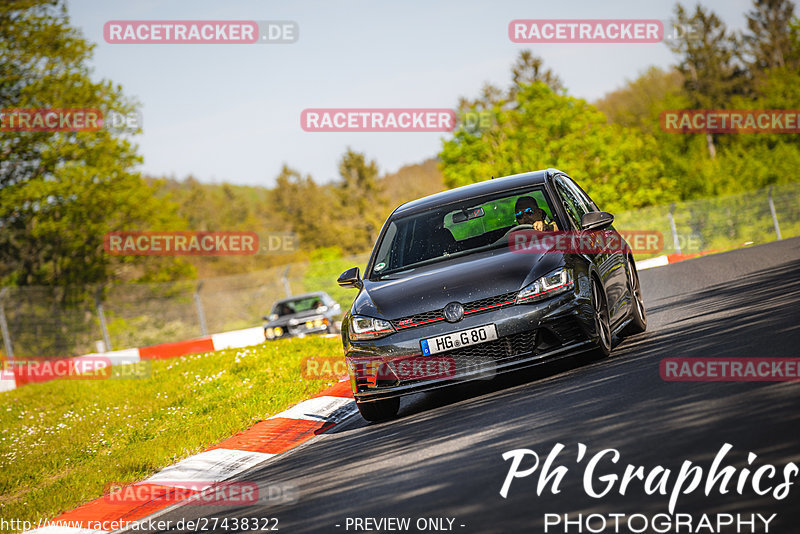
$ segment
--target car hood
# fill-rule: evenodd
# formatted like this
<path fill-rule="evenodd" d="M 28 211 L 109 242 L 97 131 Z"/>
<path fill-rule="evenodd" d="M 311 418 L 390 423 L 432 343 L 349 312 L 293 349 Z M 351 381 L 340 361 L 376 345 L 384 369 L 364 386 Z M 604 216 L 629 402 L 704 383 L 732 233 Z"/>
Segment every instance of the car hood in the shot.
<path fill-rule="evenodd" d="M 377 281 L 364 280 L 364 287 L 355 300 L 351 309 L 353 313 L 389 319 L 395 319 L 442 308 L 447 304 L 454 301 L 464 303 L 518 291 L 535 280 L 563 264 L 563 255 L 558 253 L 513 253 L 506 248 L 477 253 L 422 267 Z"/>

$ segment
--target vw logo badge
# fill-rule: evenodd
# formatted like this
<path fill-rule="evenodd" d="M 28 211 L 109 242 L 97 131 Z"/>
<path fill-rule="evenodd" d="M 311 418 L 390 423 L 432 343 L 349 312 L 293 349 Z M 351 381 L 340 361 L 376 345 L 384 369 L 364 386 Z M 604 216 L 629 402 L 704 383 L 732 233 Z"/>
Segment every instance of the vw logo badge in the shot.
<path fill-rule="evenodd" d="M 464 311 L 463 307 L 460 303 L 456 302 L 452 302 L 445 306 L 443 311 L 444 317 L 448 322 L 453 323 L 460 321 L 464 315 Z"/>

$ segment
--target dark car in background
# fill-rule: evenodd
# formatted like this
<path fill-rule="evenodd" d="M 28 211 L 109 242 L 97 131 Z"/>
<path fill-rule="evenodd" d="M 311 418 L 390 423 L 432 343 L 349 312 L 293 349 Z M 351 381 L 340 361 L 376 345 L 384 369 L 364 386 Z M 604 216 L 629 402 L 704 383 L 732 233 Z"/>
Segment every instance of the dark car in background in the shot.
<path fill-rule="evenodd" d="M 341 306 L 325 292 L 313 292 L 280 300 L 274 303 L 270 315 L 262 317 L 267 322 L 264 326 L 265 340 L 271 340 L 288 337 L 301 337 L 311 334 L 335 333 L 339 331 L 337 326 L 341 313 Z"/>
<path fill-rule="evenodd" d="M 357 266 L 343 273 L 337 283 L 360 290 L 342 323 L 342 338 L 354 397 L 364 419 L 381 420 L 396 416 L 401 396 L 527 367 L 567 355 L 588 351 L 599 358 L 610 355 L 612 336 L 645 331 L 646 316 L 638 277 L 630 249 L 613 227 L 613 215 L 602 211 L 570 177 L 554 168 L 480 182 L 408 202 L 395 209 L 382 228 L 362 278 Z M 622 243 L 589 250 L 564 250 L 556 246 L 517 250 L 511 245 L 518 235 L 534 231 L 533 224 L 519 224 L 528 212 L 544 218 L 542 227 L 583 238 L 590 234 L 606 238 L 602 243 Z"/>

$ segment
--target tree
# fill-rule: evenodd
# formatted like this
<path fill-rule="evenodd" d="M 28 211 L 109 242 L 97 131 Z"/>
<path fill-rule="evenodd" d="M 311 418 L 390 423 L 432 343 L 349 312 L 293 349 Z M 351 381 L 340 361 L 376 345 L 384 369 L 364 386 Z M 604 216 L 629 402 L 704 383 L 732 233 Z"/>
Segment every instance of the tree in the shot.
<path fill-rule="evenodd" d="M 310 175 L 302 176 L 299 172 L 284 165 L 273 189 L 271 202 L 280 218 L 289 223 L 290 228 L 298 235 L 300 248 L 310 250 L 340 242 L 341 220 L 337 212 L 337 199 L 329 187 L 316 184 Z"/>
<path fill-rule="evenodd" d="M 714 176 L 715 168 L 707 153 L 707 147 L 699 136 L 661 131 L 660 117 L 661 111 L 691 107 L 684 89 L 684 76 L 675 69 L 667 70 L 652 67 L 637 78 L 626 82 L 623 86 L 607 94 L 596 103 L 597 107 L 606 114 L 611 122 L 653 136 L 659 149 L 652 155 L 662 162 L 664 175 L 670 177 L 675 185 L 678 197 L 682 200 L 707 195 Z"/>
<path fill-rule="evenodd" d="M 775 109 L 795 109 L 800 99 L 800 21 L 793 17 L 793 5 L 789 2 L 768 2 L 754 0 L 754 10 L 748 14 L 748 26 L 751 33 L 743 35 L 748 47 L 751 68 L 755 79 L 754 94 L 751 98 L 737 96 L 732 103 L 732 108 Z M 736 191 L 795 181 L 797 169 L 800 165 L 800 133 L 772 133 L 761 132 L 746 134 L 734 134 L 736 139 L 730 146 L 722 175 L 736 177 L 729 189 Z M 747 176 L 747 181 L 739 179 Z"/>
<path fill-rule="evenodd" d="M 145 280 L 191 276 L 193 272 L 189 264 L 173 258 L 152 258 L 146 263 L 139 257 L 110 256 L 103 248 L 103 237 L 107 232 L 130 229 L 154 230 L 182 228 L 184 222 L 175 216 L 175 205 L 165 200 L 159 200 L 134 169 L 141 159 L 129 140 L 104 128 L 98 131 L 62 132 L 4 132 L 0 138 L 0 280 L 16 285 L 55 285 L 67 288 L 109 282 L 122 265 L 137 263 L 140 267 L 139 276 Z M 106 114 L 111 111 L 126 113 L 135 110 L 135 104 L 124 97 L 120 88 L 107 81 L 94 82 L 90 78 L 88 65 L 93 47 L 71 26 L 62 1 L 14 0 L 0 6 L 0 108 L 95 108 Z"/>
<path fill-rule="evenodd" d="M 474 103 L 477 108 L 490 109 L 494 118 L 493 123 L 481 132 L 457 130 L 451 139 L 445 141 L 439 156 L 446 185 L 454 187 L 505 175 L 552 167 L 557 167 L 574 176 L 601 205 L 610 210 L 628 209 L 673 200 L 676 196 L 675 179 L 664 177 L 662 164 L 656 156 L 658 148 L 653 137 L 631 128 L 608 123 L 606 116 L 583 100 L 556 93 L 543 81 L 511 87 L 502 98 L 483 99 Z"/>
<path fill-rule="evenodd" d="M 670 49 L 680 56 L 678 68 L 685 78 L 684 88 L 691 107 L 701 109 L 720 109 L 726 107 L 733 96 L 745 94 L 749 88 L 747 72 L 741 62 L 738 50 L 742 47 L 733 33 L 729 32 L 720 18 L 711 11 L 706 11 L 699 3 L 693 15 L 689 16 L 684 7 L 679 3 L 675 7 L 676 27 L 695 27 L 695 32 L 686 33 L 670 44 Z M 712 159 L 716 157 L 716 148 L 714 136 L 707 132 L 706 137 L 707 150 Z"/>
<path fill-rule="evenodd" d="M 607 94 L 596 102 L 595 106 L 606 115 L 611 122 L 627 127 L 637 128 L 647 133 L 656 134 L 660 131 L 659 124 L 659 115 L 663 111 L 681 95 L 684 81 L 682 74 L 674 69 L 664 70 L 658 67 L 653 66 L 634 80 L 627 81 L 623 86 Z"/>
<path fill-rule="evenodd" d="M 274 190 L 261 186 L 238 185 L 227 183 L 201 183 L 191 175 L 181 181 L 171 178 L 148 178 L 148 183 L 158 191 L 158 196 L 169 199 L 178 205 L 177 214 L 186 220 L 188 228 L 194 231 L 233 231 L 256 232 L 260 238 L 268 240 L 271 234 L 291 231 L 291 225 L 275 207 Z M 205 278 L 248 272 L 267 268 L 271 266 L 298 261 L 300 253 L 281 252 L 277 253 L 246 255 L 226 255 L 192 256 L 187 258 L 197 270 L 198 277 Z M 260 246 L 270 245 L 268 241 L 261 241 Z"/>
<path fill-rule="evenodd" d="M 538 82 L 543 82 L 555 92 L 561 92 L 565 89 L 559 77 L 549 69 L 545 69 L 543 60 L 541 58 L 534 56 L 530 50 L 523 50 L 518 57 L 512 69 L 512 82 L 510 96 L 513 96 L 515 90 L 520 87 Z"/>
<path fill-rule="evenodd" d="M 772 68 L 780 68 L 784 67 L 793 60 L 792 39 L 790 24 L 794 16 L 794 4 L 789 0 L 754 0 L 752 10 L 747 13 L 747 23 L 748 31 L 743 38 L 750 68 L 753 73 Z"/>
<path fill-rule="evenodd" d="M 430 158 L 420 163 L 405 165 L 393 173 L 385 175 L 380 179 L 386 197 L 391 200 L 389 208 L 396 207 L 403 203 L 425 196 L 440 192 L 446 189 L 441 171 L 435 158 Z"/>
<path fill-rule="evenodd" d="M 318 185 L 309 174 L 305 176 L 285 165 L 277 178 L 272 197 L 276 212 L 300 238 L 300 245 L 306 252 L 322 247 L 330 247 L 333 243 L 348 254 L 370 250 L 388 213 L 388 203 L 383 193 L 384 187 L 378 176 L 377 164 L 373 161 L 367 161 L 365 156 L 348 148 L 339 164 L 340 180 L 332 184 Z"/>
<path fill-rule="evenodd" d="M 339 238 L 344 240 L 345 251 L 358 252 L 368 250 L 372 247 L 384 221 L 388 215 L 388 203 L 383 193 L 383 185 L 378 179 L 378 167 L 374 160 L 367 162 L 365 155 L 348 148 L 340 161 L 339 168 L 341 180 L 335 189 L 339 199 L 339 211 L 348 232 Z"/>

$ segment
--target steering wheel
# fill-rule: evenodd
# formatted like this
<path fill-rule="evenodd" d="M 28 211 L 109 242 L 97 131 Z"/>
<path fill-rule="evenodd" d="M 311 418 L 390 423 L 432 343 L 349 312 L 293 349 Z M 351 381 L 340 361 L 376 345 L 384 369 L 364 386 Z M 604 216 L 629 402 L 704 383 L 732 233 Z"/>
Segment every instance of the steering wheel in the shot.
<path fill-rule="evenodd" d="M 513 227 L 506 232 L 502 237 L 495 241 L 492 245 L 494 246 L 501 245 L 507 243 L 508 237 L 512 232 L 522 230 L 529 229 L 533 229 L 533 225 L 529 224 L 520 224 Z"/>
<path fill-rule="evenodd" d="M 531 224 L 518 224 L 510 229 L 510 230 L 506 232 L 505 236 L 507 236 L 516 231 L 527 229 L 533 229 L 533 225 Z"/>

